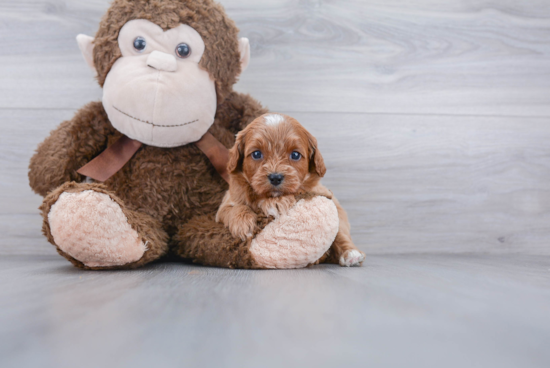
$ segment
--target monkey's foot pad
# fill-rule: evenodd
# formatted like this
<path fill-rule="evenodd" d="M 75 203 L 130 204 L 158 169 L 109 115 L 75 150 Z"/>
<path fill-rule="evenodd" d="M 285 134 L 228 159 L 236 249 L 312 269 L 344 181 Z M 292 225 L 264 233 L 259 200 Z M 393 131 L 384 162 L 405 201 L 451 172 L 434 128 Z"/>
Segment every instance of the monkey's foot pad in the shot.
<path fill-rule="evenodd" d="M 106 194 L 90 190 L 76 193 L 62 193 L 58 200 L 51 208 L 48 217 L 52 235 L 56 244 L 61 250 L 89 267 L 98 267 L 117 266 L 139 261 L 147 249 L 141 240 L 137 232 L 130 225 L 126 216 L 119 205 Z"/>
<path fill-rule="evenodd" d="M 302 268 L 317 261 L 331 246 L 338 232 L 339 222 L 337 209 L 333 201 L 321 196 L 306 200 L 300 200 L 288 213 L 271 222 L 255 237 L 250 247 L 250 251 L 257 264 L 265 268 Z"/>

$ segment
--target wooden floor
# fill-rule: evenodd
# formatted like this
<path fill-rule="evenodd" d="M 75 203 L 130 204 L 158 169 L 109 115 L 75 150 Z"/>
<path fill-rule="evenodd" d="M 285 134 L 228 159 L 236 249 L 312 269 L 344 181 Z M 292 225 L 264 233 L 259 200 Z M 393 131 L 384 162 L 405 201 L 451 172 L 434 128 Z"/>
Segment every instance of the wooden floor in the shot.
<path fill-rule="evenodd" d="M 324 265 L 307 270 L 277 271 L 248 271 L 207 268 L 176 263 L 150 265 L 140 271 L 118 272 L 81 272 L 59 257 L 47 256 L 7 256 L 0 259 L 1 309 L 0 363 L 2 367 L 297 367 L 497 367 L 502 368 L 547 367 L 550 357 L 548 349 L 550 322 L 548 315 L 550 295 L 548 262 L 546 258 L 523 255 L 494 255 L 481 257 L 477 255 L 371 255 L 360 270 Z"/>
<path fill-rule="evenodd" d="M 222 2 L 252 46 L 252 62 L 235 89 L 252 94 L 272 110 L 292 114 L 317 136 L 329 170 L 324 183 L 334 191 L 350 215 L 354 240 L 369 257 L 362 268 L 346 269 L 327 265 L 292 271 L 246 271 L 215 269 L 178 263 L 158 263 L 133 272 L 85 272 L 72 268 L 40 235 L 39 199 L 27 186 L 27 165 L 34 148 L 54 128 L 87 102 L 101 99 L 101 91 L 79 53 L 74 37 L 79 33 L 94 34 L 108 0 L 1 0 L 0 9 L 0 234 L 0 367 L 145 366 L 236 367 L 280 366 L 461 367 L 550 367 L 550 159 L 550 1 L 331 0 L 325 1 L 226 0 Z"/>

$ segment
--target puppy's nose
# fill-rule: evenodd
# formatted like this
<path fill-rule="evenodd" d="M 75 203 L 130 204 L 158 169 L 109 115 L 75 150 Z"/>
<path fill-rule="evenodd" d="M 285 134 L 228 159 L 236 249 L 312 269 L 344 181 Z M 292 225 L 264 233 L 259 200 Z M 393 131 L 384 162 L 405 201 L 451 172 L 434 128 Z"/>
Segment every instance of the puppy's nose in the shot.
<path fill-rule="evenodd" d="M 148 56 L 147 61 L 147 66 L 151 67 L 160 71 L 173 72 L 177 71 L 177 61 L 174 55 L 171 55 L 155 50 Z"/>
<path fill-rule="evenodd" d="M 271 173 L 273 174 L 269 174 L 268 177 L 269 180 L 272 185 L 277 186 L 281 184 L 281 183 L 284 179 L 284 175 L 283 175 L 279 173 Z"/>

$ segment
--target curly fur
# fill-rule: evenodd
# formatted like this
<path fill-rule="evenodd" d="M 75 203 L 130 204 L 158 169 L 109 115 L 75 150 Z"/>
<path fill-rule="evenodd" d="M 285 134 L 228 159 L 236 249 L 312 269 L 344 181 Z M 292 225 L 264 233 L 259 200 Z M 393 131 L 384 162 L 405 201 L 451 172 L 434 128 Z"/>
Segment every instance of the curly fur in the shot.
<path fill-rule="evenodd" d="M 326 169 L 323 158 L 317 144 L 317 140 L 296 120 L 288 115 L 271 113 L 258 117 L 237 135 L 236 142 L 230 153 L 229 169 L 230 173 L 230 187 L 224 198 L 215 219 L 225 224 L 233 235 L 245 239 L 252 225 L 242 219 L 249 217 L 253 210 L 260 209 L 266 216 L 271 215 L 277 218 L 281 215 L 287 213 L 296 203 L 294 196 L 299 193 L 316 193 L 333 200 L 339 216 L 339 228 L 329 252 L 322 258 L 322 262 L 339 263 L 343 266 L 359 265 L 364 258 L 364 254 L 358 250 L 351 239 L 350 226 L 346 212 L 329 190 L 320 183 L 320 179 L 325 175 Z M 269 174 L 282 174 L 283 180 L 274 184 L 269 181 Z M 289 157 L 294 152 L 300 155 L 299 160 L 293 160 Z M 252 158 L 252 152 L 261 152 L 261 157 L 257 159 Z"/>

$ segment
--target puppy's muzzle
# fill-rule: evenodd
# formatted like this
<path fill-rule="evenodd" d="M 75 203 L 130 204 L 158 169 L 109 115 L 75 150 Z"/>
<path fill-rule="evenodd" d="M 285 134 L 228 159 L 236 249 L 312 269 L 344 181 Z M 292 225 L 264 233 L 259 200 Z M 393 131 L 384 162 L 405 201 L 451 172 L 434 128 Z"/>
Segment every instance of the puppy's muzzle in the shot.
<path fill-rule="evenodd" d="M 268 178 L 271 184 L 271 185 L 276 186 L 280 185 L 283 181 L 285 176 L 279 173 L 272 173 L 268 175 Z"/>

